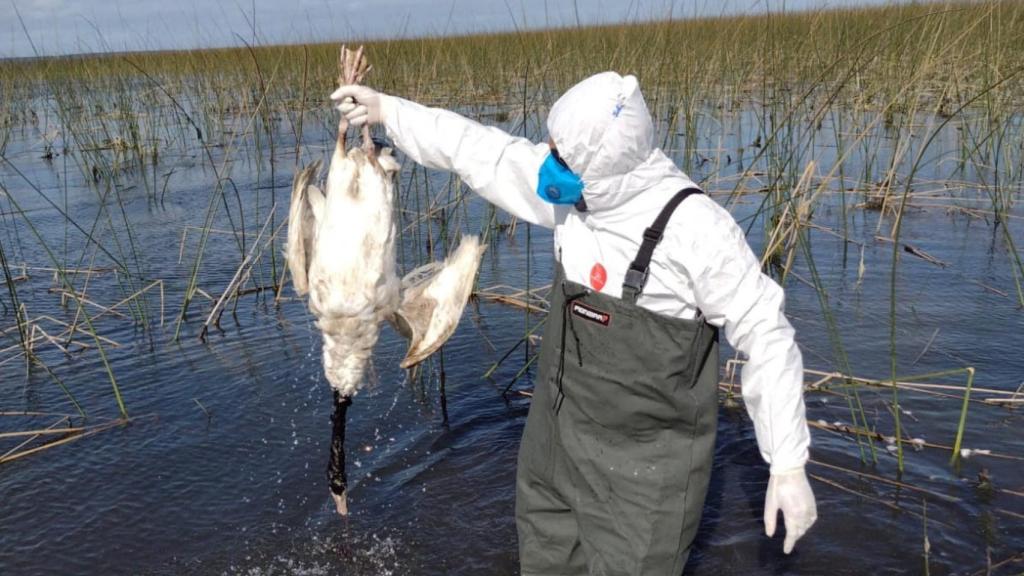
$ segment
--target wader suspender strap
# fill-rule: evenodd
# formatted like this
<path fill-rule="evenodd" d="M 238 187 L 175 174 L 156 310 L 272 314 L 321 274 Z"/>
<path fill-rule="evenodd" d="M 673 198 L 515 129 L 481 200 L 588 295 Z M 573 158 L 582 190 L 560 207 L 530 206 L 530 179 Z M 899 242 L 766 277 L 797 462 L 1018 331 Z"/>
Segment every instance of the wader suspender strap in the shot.
<path fill-rule="evenodd" d="M 635 304 L 648 279 L 651 258 L 655 248 L 662 238 L 669 220 L 676 208 L 691 195 L 703 193 L 700 189 L 690 187 L 677 192 L 665 206 L 650 227 L 646 228 L 643 234 L 643 241 L 634 260 L 630 265 L 625 275 L 622 288 L 622 299 Z"/>

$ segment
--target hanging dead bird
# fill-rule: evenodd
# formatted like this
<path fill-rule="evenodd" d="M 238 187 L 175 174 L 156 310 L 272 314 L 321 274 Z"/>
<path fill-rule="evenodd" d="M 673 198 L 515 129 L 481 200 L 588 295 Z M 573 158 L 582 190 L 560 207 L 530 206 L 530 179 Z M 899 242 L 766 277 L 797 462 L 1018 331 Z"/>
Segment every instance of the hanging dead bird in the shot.
<path fill-rule="evenodd" d="M 362 387 L 365 370 L 377 340 L 381 322 L 388 319 L 413 342 L 402 367 L 409 368 L 435 352 L 453 333 L 470 292 L 483 250 L 476 237 L 465 237 L 456 251 L 443 263 L 433 263 L 415 270 L 402 280 L 397 279 L 393 214 L 394 178 L 400 167 L 387 147 L 378 151 L 364 125 L 361 148 L 346 149 L 347 120 L 343 116 L 339 124 L 337 140 L 327 177 L 326 194 L 313 183 L 321 165 L 317 161 L 295 175 L 290 205 L 287 258 L 296 293 L 309 296 L 309 307 L 323 336 L 323 366 L 334 395 L 331 455 L 328 470 L 331 491 L 339 514 L 347 515 L 344 439 L 347 413 L 354 394 Z M 340 84 L 359 83 L 369 69 L 361 48 L 354 52 L 342 47 Z"/>

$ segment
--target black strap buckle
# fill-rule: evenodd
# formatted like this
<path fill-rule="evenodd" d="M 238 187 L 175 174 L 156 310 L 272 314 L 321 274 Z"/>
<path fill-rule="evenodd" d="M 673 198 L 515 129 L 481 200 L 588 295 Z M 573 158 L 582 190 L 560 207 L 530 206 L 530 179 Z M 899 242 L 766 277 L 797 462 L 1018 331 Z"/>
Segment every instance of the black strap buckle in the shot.
<path fill-rule="evenodd" d="M 649 274 L 649 269 L 645 270 L 637 270 L 629 267 L 624 278 L 623 285 L 634 290 L 638 293 L 641 293 L 646 284 Z"/>
<path fill-rule="evenodd" d="M 623 284 L 623 295 L 628 296 L 635 301 L 642 291 L 648 279 L 651 258 L 656 247 L 662 239 L 670 217 L 679 204 L 692 194 L 701 193 L 699 188 L 691 187 L 677 192 L 663 208 L 652 225 L 643 231 L 643 240 L 636 256 L 626 272 Z"/>

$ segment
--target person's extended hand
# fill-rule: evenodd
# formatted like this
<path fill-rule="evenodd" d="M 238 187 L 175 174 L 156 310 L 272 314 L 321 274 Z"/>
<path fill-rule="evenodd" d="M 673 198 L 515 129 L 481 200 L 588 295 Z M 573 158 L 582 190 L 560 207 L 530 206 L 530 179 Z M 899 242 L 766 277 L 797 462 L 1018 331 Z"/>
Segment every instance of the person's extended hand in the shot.
<path fill-rule="evenodd" d="M 789 471 L 771 475 L 766 494 L 764 512 L 764 522 L 766 534 L 771 538 L 775 532 L 778 512 L 782 510 L 786 532 L 783 551 L 787 554 L 791 552 L 797 540 L 807 532 L 817 519 L 816 502 L 803 467 Z"/>
<path fill-rule="evenodd" d="M 379 93 L 371 88 L 360 85 L 347 85 L 341 87 L 331 94 L 330 98 L 335 103 L 337 108 L 353 126 L 360 126 L 364 124 L 375 124 L 383 121 L 381 110 L 381 98 Z"/>

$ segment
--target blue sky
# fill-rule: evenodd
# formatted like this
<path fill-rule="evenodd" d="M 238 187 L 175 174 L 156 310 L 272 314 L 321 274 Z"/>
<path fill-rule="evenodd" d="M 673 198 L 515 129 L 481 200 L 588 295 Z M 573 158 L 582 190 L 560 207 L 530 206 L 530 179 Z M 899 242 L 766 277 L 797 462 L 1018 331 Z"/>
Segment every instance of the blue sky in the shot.
<path fill-rule="evenodd" d="M 401 37 L 504 30 L 520 27 L 555 26 L 576 23 L 577 16 L 582 23 L 613 22 L 666 16 L 685 17 L 716 14 L 812 9 L 852 5 L 888 3 L 892 0 L 571 0 L 286 0 L 239 0 L 217 1 L 185 0 L 0 0 L 0 58 L 4 57 L 129 50 L 208 47 L 240 44 L 240 37 L 252 42 L 254 25 L 258 43 L 283 43 L 352 40 L 362 38 Z"/>

